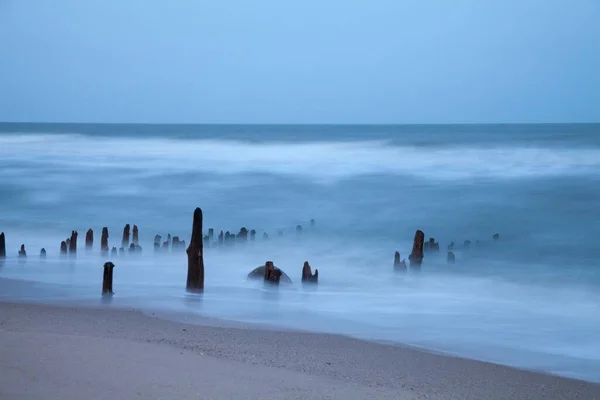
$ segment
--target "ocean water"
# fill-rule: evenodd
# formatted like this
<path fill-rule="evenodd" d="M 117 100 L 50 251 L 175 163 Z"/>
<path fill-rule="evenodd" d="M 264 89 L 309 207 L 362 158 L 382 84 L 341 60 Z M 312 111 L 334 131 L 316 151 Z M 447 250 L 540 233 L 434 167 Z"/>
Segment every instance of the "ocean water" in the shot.
<path fill-rule="evenodd" d="M 32 282 L 29 290 L 3 290 L 0 299 L 100 305 L 103 258 L 99 255 L 100 229 L 109 226 L 109 245 L 119 247 L 124 224 L 138 224 L 143 254 L 112 257 L 115 267 L 114 299 L 105 307 L 134 307 L 166 313 L 173 312 L 320 332 L 340 333 L 366 339 L 406 344 L 457 355 L 600 382 L 600 125 L 328 126 L 280 126 L 0 124 L 0 231 L 6 232 L 7 258 L 0 266 L 0 277 Z M 154 234 L 173 234 L 189 242 L 193 210 L 199 205 L 204 211 L 204 229 L 239 231 L 241 226 L 257 230 L 257 239 L 235 249 L 215 248 L 205 249 L 205 294 L 197 296 L 185 294 L 186 253 L 155 254 L 152 248 Z M 440 242 L 440 254 L 426 254 L 421 273 L 396 274 L 392 268 L 395 250 L 407 258 L 416 228 Z M 270 259 L 294 280 L 294 285 L 273 290 L 246 280 L 246 273 Z M 304 260 L 319 269 L 319 287 L 303 288 L 299 281 Z M 60 258 L 59 245 L 75 228 L 79 233 L 77 257 Z M 96 240 L 91 254 L 84 250 L 85 230 L 93 227 Z M 455 241 L 456 265 L 446 264 L 446 247 Z M 17 259 L 19 245 L 26 244 L 27 260 Z M 41 247 L 47 248 L 47 260 L 38 259 Z M 295 225 L 303 225 L 303 235 L 296 237 Z M 471 249 L 461 247 L 464 240 L 472 240 Z M 492 243 L 492 234 L 500 233 L 500 241 Z"/>

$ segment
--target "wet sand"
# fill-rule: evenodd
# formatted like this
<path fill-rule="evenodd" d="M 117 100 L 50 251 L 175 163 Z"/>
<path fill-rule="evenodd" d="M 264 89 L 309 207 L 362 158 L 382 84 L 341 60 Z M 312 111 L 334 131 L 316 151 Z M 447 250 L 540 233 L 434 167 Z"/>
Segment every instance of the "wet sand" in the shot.
<path fill-rule="evenodd" d="M 600 399 L 600 385 L 482 362 L 429 353 L 415 349 L 369 342 L 333 335 L 232 327 L 194 325 L 166 320 L 134 310 L 113 309 L 108 305 L 102 309 L 0 302 L 0 398 L 13 399 L 122 399 L 141 398 L 158 399 L 175 398 L 318 399 L 546 399 Z"/>

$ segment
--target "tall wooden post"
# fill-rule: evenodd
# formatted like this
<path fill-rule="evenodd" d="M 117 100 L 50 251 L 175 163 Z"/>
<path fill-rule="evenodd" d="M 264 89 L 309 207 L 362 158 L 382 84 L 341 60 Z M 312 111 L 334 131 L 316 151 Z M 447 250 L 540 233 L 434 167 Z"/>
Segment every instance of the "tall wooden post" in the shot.
<path fill-rule="evenodd" d="M 69 250 L 70 253 L 74 255 L 76 254 L 77 250 L 77 244 L 78 232 L 76 231 L 72 231 L 70 239 Z"/>
<path fill-rule="evenodd" d="M 140 245 L 139 244 L 139 230 L 137 226 L 137 225 L 134 224 L 132 230 L 132 243 L 136 246 Z"/>
<path fill-rule="evenodd" d="M 86 235 L 85 244 L 86 250 L 91 250 L 93 246 L 93 231 L 91 228 L 87 230 Z"/>
<path fill-rule="evenodd" d="M 104 255 L 108 255 L 109 250 L 108 243 L 109 234 L 107 226 L 102 228 L 101 243 L 101 254 Z"/>
<path fill-rule="evenodd" d="M 195 210 L 193 216 L 193 227 L 189 246 L 186 250 L 188 258 L 188 269 L 186 289 L 191 292 L 200 292 L 204 290 L 204 273 L 203 250 L 203 241 L 202 228 L 203 216 L 201 208 L 197 207 Z"/>
<path fill-rule="evenodd" d="M 102 292 L 102 296 L 109 296 L 113 295 L 113 268 L 116 266 L 111 262 L 106 262 L 104 265 L 103 277 Z"/>
<path fill-rule="evenodd" d="M 126 224 L 123 231 L 122 242 L 122 246 L 120 247 L 127 248 L 129 247 L 130 235 L 130 225 L 128 224 Z"/>
<path fill-rule="evenodd" d="M 6 257 L 6 251 L 5 236 L 4 232 L 1 232 L 0 235 L 0 259 L 2 259 Z"/>
<path fill-rule="evenodd" d="M 424 255 L 424 234 L 421 230 L 417 230 L 414 238 L 412 251 L 409 257 L 410 266 L 414 268 L 420 268 L 421 266 Z"/>

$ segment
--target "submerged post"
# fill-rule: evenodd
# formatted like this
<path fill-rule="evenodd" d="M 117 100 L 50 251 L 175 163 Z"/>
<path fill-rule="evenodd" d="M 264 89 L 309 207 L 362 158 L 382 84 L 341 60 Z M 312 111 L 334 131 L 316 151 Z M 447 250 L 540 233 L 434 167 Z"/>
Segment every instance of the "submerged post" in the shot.
<path fill-rule="evenodd" d="M 134 224 L 133 226 L 132 233 L 132 243 L 136 246 L 140 245 L 139 244 L 139 231 L 137 225 Z"/>
<path fill-rule="evenodd" d="M 91 250 L 93 246 L 93 231 L 91 228 L 87 230 L 86 235 L 85 244 L 86 250 Z"/>
<path fill-rule="evenodd" d="M 275 267 L 272 261 L 267 261 L 265 264 L 265 268 L 264 281 L 265 283 L 270 284 L 279 285 L 282 272 L 280 269 Z"/>
<path fill-rule="evenodd" d="M 197 207 L 194 212 L 193 217 L 193 227 L 189 246 L 186 251 L 188 256 L 188 270 L 186 288 L 187 291 L 196 292 L 204 291 L 204 273 L 203 250 L 202 221 L 203 223 L 203 216 L 201 208 Z"/>
<path fill-rule="evenodd" d="M 424 234 L 422 230 L 417 230 L 413 242 L 413 246 L 412 251 L 409 257 L 410 264 L 411 268 L 420 268 L 421 266 L 424 255 L 423 251 L 424 245 Z"/>
<path fill-rule="evenodd" d="M 107 226 L 102 228 L 101 243 L 101 254 L 103 255 L 107 255 L 109 251 L 108 242 L 109 234 Z"/>
<path fill-rule="evenodd" d="M 120 247 L 127 248 L 129 247 L 130 235 L 130 225 L 128 224 L 126 224 L 123 231 L 122 242 L 122 246 Z"/>
<path fill-rule="evenodd" d="M 447 263 L 450 264 L 454 264 L 455 262 L 455 256 L 453 252 L 452 251 L 448 251 L 447 256 Z"/>
<path fill-rule="evenodd" d="M 407 266 L 405 260 L 401 259 L 401 254 L 397 251 L 396 250 L 394 257 L 394 265 L 393 267 L 395 271 L 405 272 L 407 270 Z"/>
<path fill-rule="evenodd" d="M 25 258 L 27 256 L 26 253 L 25 246 L 26 245 L 22 244 L 18 253 L 18 256 L 22 258 Z"/>
<path fill-rule="evenodd" d="M 0 235 L 0 259 L 2 259 L 6 257 L 6 251 L 5 236 L 4 232 L 1 232 Z"/>
<path fill-rule="evenodd" d="M 66 255 L 67 253 L 67 245 L 66 241 L 62 241 L 60 245 L 60 254 L 62 255 Z"/>
<path fill-rule="evenodd" d="M 40 259 L 45 259 L 46 257 L 46 252 L 45 248 L 42 248 L 40 252 Z"/>
<path fill-rule="evenodd" d="M 103 278 L 102 289 L 102 296 L 111 296 L 114 294 L 113 289 L 113 268 L 116 266 L 110 261 L 104 264 Z"/>
<path fill-rule="evenodd" d="M 76 254 L 77 250 L 77 242 L 78 232 L 76 231 L 72 231 L 70 239 L 69 248 L 69 252 L 72 254 Z"/>
<path fill-rule="evenodd" d="M 305 261 L 303 266 L 302 273 L 302 280 L 301 280 L 303 284 L 307 283 L 311 283 L 315 284 L 318 283 L 318 269 L 315 269 L 315 273 L 313 275 L 311 269 L 309 262 Z"/>

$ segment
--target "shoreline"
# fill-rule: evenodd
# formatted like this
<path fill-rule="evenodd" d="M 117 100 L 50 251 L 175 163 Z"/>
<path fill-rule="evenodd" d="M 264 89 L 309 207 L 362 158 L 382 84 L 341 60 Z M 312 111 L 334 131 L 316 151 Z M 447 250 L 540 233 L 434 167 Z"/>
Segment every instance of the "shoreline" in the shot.
<path fill-rule="evenodd" d="M 222 390 L 228 390 L 236 384 L 224 378 L 230 374 L 244 374 L 257 369 L 264 369 L 268 376 L 282 376 L 269 384 L 274 391 L 286 382 L 299 389 L 298 398 L 324 398 L 297 382 L 317 379 L 325 391 L 334 390 L 333 398 L 363 398 L 373 395 L 377 398 L 478 399 L 514 399 L 571 398 L 600 399 L 600 384 L 474 360 L 434 353 L 417 348 L 372 342 L 341 335 L 267 329 L 246 324 L 235 327 L 212 326 L 208 319 L 206 325 L 178 322 L 138 310 L 112 309 L 104 307 L 76 307 L 65 305 L 43 305 L 20 302 L 0 301 L 0 349 L 4 376 L 17 356 L 27 358 L 31 355 L 32 365 L 21 367 L 26 371 L 36 366 L 32 361 L 51 353 L 58 372 L 63 364 L 74 364 L 73 354 L 101 353 L 111 357 L 119 357 L 115 349 L 133 347 L 127 359 L 133 362 L 141 357 L 141 353 L 133 348 L 144 345 L 143 354 L 162 354 L 158 364 L 174 362 L 175 355 L 185 355 L 193 363 L 209 358 L 215 365 L 215 396 L 227 396 Z M 34 343 L 45 340 L 62 342 L 61 346 L 75 346 L 57 356 L 51 347 L 37 348 Z M 42 376 L 38 375 L 35 382 L 26 385 L 52 385 Z M 250 397 L 265 397 L 262 383 L 256 390 Z M 89 378 L 93 381 L 104 373 L 97 368 Z M 0 387 L 22 390 L 9 382 L 4 382 Z M 290 398 L 287 392 L 270 398 Z M 162 378 L 178 379 L 168 374 Z M 353 389 L 344 395 L 339 391 Z M 139 377 L 141 387 L 145 378 Z"/>

